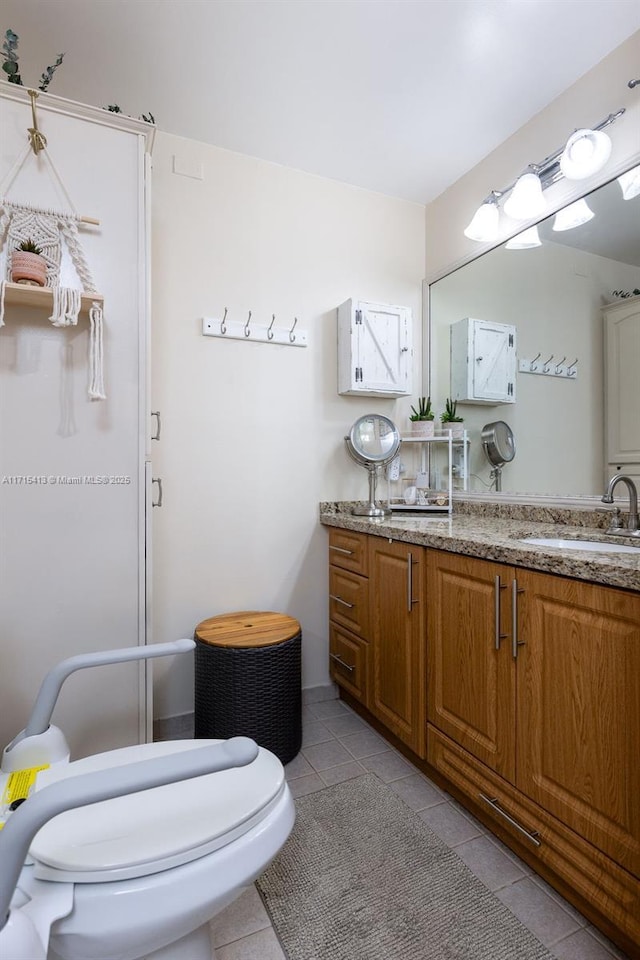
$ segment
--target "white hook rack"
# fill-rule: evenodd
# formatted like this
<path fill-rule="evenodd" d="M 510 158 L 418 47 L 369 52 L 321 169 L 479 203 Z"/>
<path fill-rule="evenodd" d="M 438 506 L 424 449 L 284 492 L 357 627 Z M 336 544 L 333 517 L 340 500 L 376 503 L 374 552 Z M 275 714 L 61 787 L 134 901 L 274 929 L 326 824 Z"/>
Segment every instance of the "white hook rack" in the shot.
<path fill-rule="evenodd" d="M 234 339 L 252 342 L 257 342 L 299 347 L 307 347 L 307 333 L 297 327 L 298 320 L 296 316 L 288 328 L 279 328 L 275 326 L 275 313 L 268 324 L 258 324 L 253 322 L 251 310 L 248 314 L 248 318 L 244 321 L 231 321 L 227 319 L 227 308 L 222 319 L 203 317 L 203 336 L 211 336 L 226 339 Z"/>
<path fill-rule="evenodd" d="M 578 358 L 568 364 L 566 356 L 557 361 L 552 354 L 548 359 L 543 360 L 540 352 L 536 357 L 532 359 L 528 359 L 524 358 L 519 360 L 518 369 L 520 373 L 532 374 L 572 380 L 577 380 L 577 370 Z"/>

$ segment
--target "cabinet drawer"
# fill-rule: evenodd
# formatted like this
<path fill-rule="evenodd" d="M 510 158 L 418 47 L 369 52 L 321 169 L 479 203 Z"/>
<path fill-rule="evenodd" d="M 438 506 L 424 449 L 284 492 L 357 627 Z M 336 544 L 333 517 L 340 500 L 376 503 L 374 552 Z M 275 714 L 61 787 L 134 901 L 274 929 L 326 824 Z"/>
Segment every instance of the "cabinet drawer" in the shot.
<path fill-rule="evenodd" d="M 369 581 L 363 577 L 332 565 L 329 572 L 330 616 L 330 620 L 346 628 L 363 639 L 368 639 L 369 616 L 368 609 Z"/>
<path fill-rule="evenodd" d="M 366 643 L 334 624 L 330 624 L 330 675 L 333 681 L 350 693 L 366 706 L 367 700 L 367 682 L 368 648 Z"/>
<path fill-rule="evenodd" d="M 331 564 L 364 576 L 368 575 L 368 562 L 367 539 L 366 535 L 340 529 L 331 529 L 329 533 L 329 556 Z"/>
<path fill-rule="evenodd" d="M 427 758 L 429 763 L 492 818 L 535 857 L 634 943 L 640 943 L 640 886 L 638 879 L 498 776 L 428 723 L 427 730 Z"/>

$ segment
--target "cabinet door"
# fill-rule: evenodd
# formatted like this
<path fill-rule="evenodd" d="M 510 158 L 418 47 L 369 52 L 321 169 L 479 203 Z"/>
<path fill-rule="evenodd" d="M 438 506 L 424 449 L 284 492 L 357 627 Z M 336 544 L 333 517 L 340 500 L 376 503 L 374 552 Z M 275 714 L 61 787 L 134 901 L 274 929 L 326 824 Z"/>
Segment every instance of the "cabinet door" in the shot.
<path fill-rule="evenodd" d="M 330 620 L 342 626 L 364 639 L 368 639 L 369 631 L 369 604 L 368 579 L 331 565 L 329 571 Z"/>
<path fill-rule="evenodd" d="M 349 300 L 338 309 L 338 393 L 343 394 L 356 394 L 366 396 L 400 396 L 412 394 L 412 312 L 406 307 Z"/>
<path fill-rule="evenodd" d="M 391 543 L 379 537 L 369 537 L 371 635 L 370 652 L 372 659 L 370 709 L 396 736 L 413 749 L 417 755 L 424 758 L 426 725 L 425 700 L 425 646 L 424 607 L 425 551 L 423 547 L 397 542 Z"/>
<path fill-rule="evenodd" d="M 615 305 L 605 312 L 605 355 L 606 460 L 611 463 L 640 463 L 640 419 L 637 414 L 640 403 L 640 391 L 638 385 L 638 365 L 640 361 L 640 297 L 635 297 Z"/>
<path fill-rule="evenodd" d="M 497 773 L 513 782 L 515 775 L 515 662 L 511 654 L 510 607 L 511 568 L 485 561 L 429 549 L 427 553 L 427 614 L 428 716 L 429 721 Z"/>
<path fill-rule="evenodd" d="M 364 641 L 345 630 L 336 624 L 330 623 L 330 676 L 333 681 L 365 705 L 367 704 L 368 644 Z"/>
<path fill-rule="evenodd" d="M 329 562 L 333 565 L 360 575 L 366 576 L 368 571 L 367 535 L 332 527 L 329 532 Z"/>
<path fill-rule="evenodd" d="M 614 589 L 527 571 L 518 571 L 519 599 L 518 712 L 518 754 L 517 787 L 631 872 L 640 875 L 640 767 L 638 748 L 640 725 L 640 596 Z"/>

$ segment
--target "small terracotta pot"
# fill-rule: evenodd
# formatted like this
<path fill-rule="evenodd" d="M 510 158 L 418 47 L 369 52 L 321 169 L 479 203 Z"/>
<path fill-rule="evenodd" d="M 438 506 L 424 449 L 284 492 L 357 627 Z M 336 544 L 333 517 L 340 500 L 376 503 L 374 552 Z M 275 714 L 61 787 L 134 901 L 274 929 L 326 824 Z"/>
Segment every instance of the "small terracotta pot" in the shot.
<path fill-rule="evenodd" d="M 47 266 L 46 261 L 41 255 L 26 251 L 20 250 L 14 250 L 12 254 L 12 265 L 11 278 L 13 282 L 30 285 L 45 286 L 47 275 Z"/>

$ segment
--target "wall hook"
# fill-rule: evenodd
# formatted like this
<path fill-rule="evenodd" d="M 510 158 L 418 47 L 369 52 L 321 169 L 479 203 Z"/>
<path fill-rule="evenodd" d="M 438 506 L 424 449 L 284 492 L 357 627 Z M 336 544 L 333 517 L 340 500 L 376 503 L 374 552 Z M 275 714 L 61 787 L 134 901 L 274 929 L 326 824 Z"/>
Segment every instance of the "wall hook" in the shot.
<path fill-rule="evenodd" d="M 549 365 L 554 356 L 553 353 L 545 363 L 544 361 L 543 368 L 543 372 L 547 373 L 549 370 Z"/>
<path fill-rule="evenodd" d="M 220 331 L 222 335 L 226 334 L 227 330 L 226 323 L 225 323 L 228 311 L 226 307 L 225 307 L 224 311 L 224 315 L 222 321 L 221 320 Z"/>
<path fill-rule="evenodd" d="M 556 374 L 560 374 L 562 365 L 566 359 L 566 354 L 555 366 L 555 370 Z"/>
<path fill-rule="evenodd" d="M 576 372 L 575 368 L 577 367 L 578 359 L 577 357 L 572 363 L 567 366 L 567 376 L 572 377 L 570 376 L 575 376 Z"/>
<path fill-rule="evenodd" d="M 297 317 L 294 317 L 294 321 L 291 329 L 289 332 L 289 342 L 294 343 L 296 339 L 294 332 L 293 332 L 296 326 L 297 322 Z"/>
<path fill-rule="evenodd" d="M 38 129 L 35 106 L 35 102 L 39 95 L 37 91 L 29 89 L 28 94 L 31 99 L 32 117 L 33 124 L 32 128 L 28 128 L 29 141 L 35 155 L 37 156 L 39 152 L 45 148 L 47 144 L 46 138 Z"/>
<path fill-rule="evenodd" d="M 275 314 L 272 314 L 272 319 L 271 323 L 268 328 L 267 332 L 267 336 L 268 340 L 272 340 L 274 335 L 272 329 L 275 322 Z"/>
<path fill-rule="evenodd" d="M 535 368 L 535 365 L 537 361 L 541 356 L 541 352 L 539 352 L 536 357 L 531 360 L 530 365 L 530 369 L 532 372 Z"/>
<path fill-rule="evenodd" d="M 248 317 L 247 321 L 244 327 L 244 333 L 245 337 L 249 337 L 250 335 L 250 327 L 249 327 L 252 314 L 252 310 L 249 310 Z"/>

